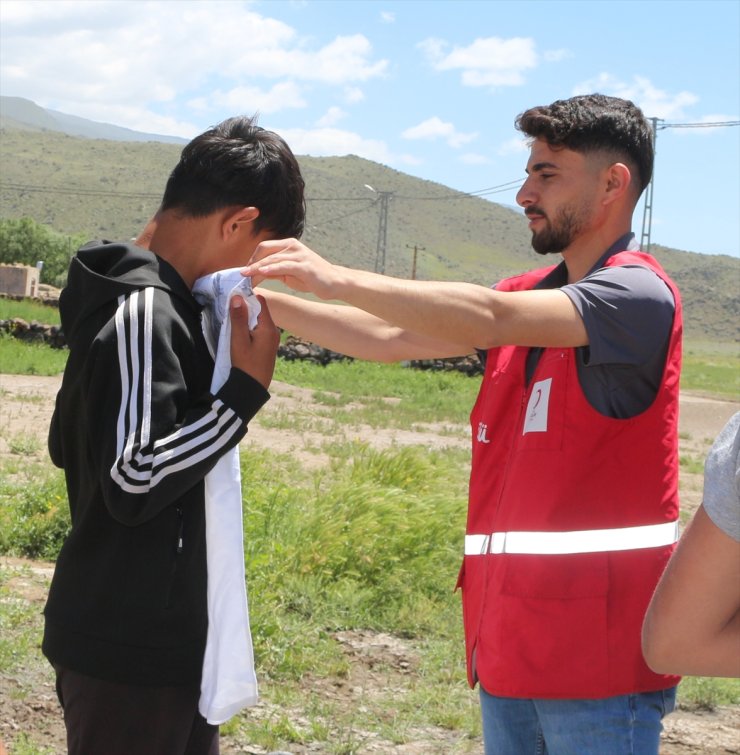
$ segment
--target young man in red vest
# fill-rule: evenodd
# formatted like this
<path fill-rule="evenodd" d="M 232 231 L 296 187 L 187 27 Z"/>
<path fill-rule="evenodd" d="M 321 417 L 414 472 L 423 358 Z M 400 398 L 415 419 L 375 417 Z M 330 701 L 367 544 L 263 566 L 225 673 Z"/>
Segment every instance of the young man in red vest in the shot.
<path fill-rule="evenodd" d="M 267 294 L 275 322 L 295 333 L 352 356 L 388 361 L 485 353 L 486 371 L 471 417 L 473 450 L 465 555 L 458 585 L 462 588 L 469 681 L 480 685 L 486 753 L 528 753 L 657 753 L 662 717 L 673 708 L 678 677 L 653 673 L 643 661 L 639 633 L 646 606 L 677 538 L 678 502 L 677 421 L 682 321 L 679 293 L 655 259 L 640 252 L 631 229 L 632 213 L 652 173 L 653 145 L 650 125 L 631 101 L 589 94 L 529 110 L 518 117 L 517 126 L 531 141 L 526 180 L 516 196 L 528 219 L 536 252 L 563 256 L 558 264 L 502 281 L 492 289 L 471 284 L 401 280 L 332 265 L 293 240 L 260 244 L 246 275 L 282 280 L 292 288 L 348 302 L 353 308 L 298 301 L 294 297 Z"/>

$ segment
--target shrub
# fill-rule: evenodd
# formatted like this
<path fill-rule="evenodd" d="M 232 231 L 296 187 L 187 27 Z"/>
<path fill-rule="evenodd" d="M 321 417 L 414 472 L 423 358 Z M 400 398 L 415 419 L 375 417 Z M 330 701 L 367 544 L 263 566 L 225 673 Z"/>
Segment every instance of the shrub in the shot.
<path fill-rule="evenodd" d="M 46 479 L 34 484 L 6 484 L 0 493 L 0 552 L 21 556 L 51 560 L 55 560 L 70 526 L 70 520 L 64 479 L 62 473 L 52 473 Z"/>

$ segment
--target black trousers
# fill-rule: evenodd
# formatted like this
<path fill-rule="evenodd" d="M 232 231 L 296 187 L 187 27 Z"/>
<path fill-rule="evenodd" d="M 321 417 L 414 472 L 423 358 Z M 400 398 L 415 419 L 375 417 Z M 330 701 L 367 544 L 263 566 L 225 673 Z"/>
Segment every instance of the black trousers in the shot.
<path fill-rule="evenodd" d="M 208 724 L 198 711 L 199 685 L 164 687 L 153 687 L 123 684 L 92 678 L 55 665 L 57 693 L 64 712 L 69 755 L 219 755 L 219 727 Z"/>

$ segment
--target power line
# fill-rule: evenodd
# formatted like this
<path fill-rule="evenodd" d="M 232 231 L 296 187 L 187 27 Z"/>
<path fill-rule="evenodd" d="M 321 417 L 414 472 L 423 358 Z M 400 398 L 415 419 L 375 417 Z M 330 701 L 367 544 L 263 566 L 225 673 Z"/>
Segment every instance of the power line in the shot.
<path fill-rule="evenodd" d="M 651 245 L 651 233 L 655 168 L 655 161 L 650 181 L 645 190 L 642 230 L 640 247 L 649 254 Z M 654 117 L 649 119 L 653 127 L 653 143 L 654 155 L 657 155 L 657 131 L 669 128 L 706 128 L 729 127 L 740 125 L 740 121 L 701 122 L 687 123 L 666 123 L 661 119 Z"/>
<path fill-rule="evenodd" d="M 27 184 L 0 182 L 0 189 L 7 189 L 17 191 L 35 193 L 60 194 L 65 195 L 100 196 L 110 196 L 126 198 L 137 198 L 146 199 L 150 198 L 161 199 L 161 193 L 134 192 L 120 192 L 108 190 L 89 189 L 81 188 L 57 187 L 40 186 Z"/>
<path fill-rule="evenodd" d="M 64 195 L 103 196 L 140 199 L 161 199 L 161 193 L 120 191 L 105 189 L 77 188 L 68 186 L 58 187 L 43 185 L 26 184 L 17 182 L 0 182 L 0 189 L 23 192 Z M 394 198 L 418 201 L 444 201 L 483 197 L 489 195 L 508 191 L 521 185 L 524 179 L 517 179 L 505 183 L 470 192 L 461 192 L 447 193 L 440 195 L 407 195 L 394 193 Z M 375 200 L 369 200 L 364 197 L 306 197 L 306 202 L 361 202 L 374 204 Z"/>
<path fill-rule="evenodd" d="M 520 178 L 495 186 L 470 192 L 461 192 L 449 193 L 442 195 L 426 196 L 397 194 L 396 197 L 402 199 L 408 199 L 424 201 L 456 200 L 482 197 L 486 195 L 504 192 L 516 188 L 523 183 L 524 179 Z"/>
<path fill-rule="evenodd" d="M 685 123 L 665 123 L 659 127 L 659 129 L 672 128 L 712 128 L 734 126 L 740 126 L 740 121 L 723 121 L 721 122 L 707 122 Z"/>
<path fill-rule="evenodd" d="M 374 206 L 375 202 L 371 200 L 368 205 L 357 210 L 352 211 L 335 217 L 312 224 L 312 227 L 317 228 L 328 224 L 333 223 L 356 214 L 367 211 L 369 209 Z"/>
<path fill-rule="evenodd" d="M 306 197 L 306 202 L 362 202 L 367 204 L 356 210 L 316 223 L 314 227 L 327 225 L 365 211 L 377 203 L 380 207 L 375 269 L 384 272 L 385 268 L 388 210 L 389 199 L 420 201 L 452 201 L 484 197 L 513 190 L 521 185 L 524 179 L 520 178 L 497 185 L 470 192 L 457 192 L 438 195 L 406 195 L 393 192 L 378 192 L 378 199 L 369 202 L 366 197 Z M 12 182 L 4 183 L 0 182 L 0 190 L 49 194 L 88 196 L 104 196 L 131 199 L 161 199 L 161 193 L 115 191 L 98 189 L 42 186 Z M 653 126 L 653 145 L 656 152 L 657 132 L 669 128 L 715 128 L 740 126 L 740 120 L 705 122 L 667 123 L 658 118 L 649 118 Z M 655 168 L 649 184 L 646 188 L 641 240 L 641 247 L 650 252 Z"/>

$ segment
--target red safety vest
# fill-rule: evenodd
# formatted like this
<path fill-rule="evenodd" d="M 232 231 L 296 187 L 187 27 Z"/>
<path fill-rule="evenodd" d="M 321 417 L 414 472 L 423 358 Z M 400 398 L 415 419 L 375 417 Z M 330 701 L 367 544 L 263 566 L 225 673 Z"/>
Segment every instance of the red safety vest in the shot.
<path fill-rule="evenodd" d="M 677 430 L 682 321 L 679 291 L 651 255 L 624 251 L 611 257 L 604 266 L 638 264 L 653 269 L 672 290 L 676 308 L 663 377 L 654 403 L 646 410 L 631 419 L 613 419 L 600 414 L 587 402 L 578 379 L 573 348 L 545 348 L 529 385 L 525 381 L 526 347 L 499 347 L 489 350 L 481 389 L 471 415 L 473 450 L 465 555 L 459 583 L 462 589 L 469 682 L 480 681 L 489 694 L 530 698 L 595 698 L 668 688 L 680 678 L 652 673 L 641 656 L 641 626 L 650 597 L 676 543 L 678 522 L 678 449 Z M 496 290 L 527 290 L 534 287 L 552 267 L 506 280 Z"/>

